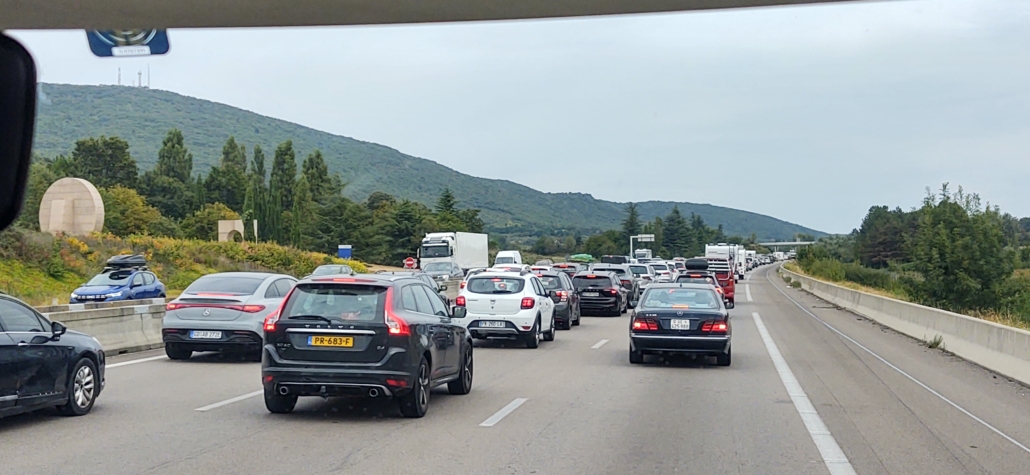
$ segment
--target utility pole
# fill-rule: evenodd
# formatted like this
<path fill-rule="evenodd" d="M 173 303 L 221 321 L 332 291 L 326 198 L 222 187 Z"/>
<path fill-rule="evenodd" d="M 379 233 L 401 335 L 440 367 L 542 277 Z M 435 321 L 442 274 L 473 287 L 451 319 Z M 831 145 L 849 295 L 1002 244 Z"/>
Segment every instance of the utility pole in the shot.
<path fill-rule="evenodd" d="M 118 84 L 119 86 L 122 85 L 121 80 L 121 69 L 119 66 L 118 71 Z"/>
<path fill-rule="evenodd" d="M 149 90 L 150 86 L 150 69 L 149 64 L 148 62 L 147 67 L 148 80 L 146 88 L 147 87 Z"/>
<path fill-rule="evenodd" d="M 138 71 L 138 83 L 137 83 L 139 87 L 142 87 L 142 71 Z"/>

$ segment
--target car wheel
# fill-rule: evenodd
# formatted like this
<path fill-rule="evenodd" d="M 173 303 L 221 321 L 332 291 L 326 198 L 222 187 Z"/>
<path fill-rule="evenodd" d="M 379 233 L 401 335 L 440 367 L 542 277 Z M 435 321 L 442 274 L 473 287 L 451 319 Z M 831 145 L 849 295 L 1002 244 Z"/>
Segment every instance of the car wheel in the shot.
<path fill-rule="evenodd" d="M 733 300 L 730 300 L 727 304 L 727 308 L 730 309 L 731 309 L 735 308 L 735 304 Z"/>
<path fill-rule="evenodd" d="M 581 322 L 582 312 L 581 314 L 581 310 L 578 306 L 575 310 L 575 319 L 571 321 L 573 326 L 579 326 Z"/>
<path fill-rule="evenodd" d="M 555 319 L 552 313 L 550 324 L 550 328 L 547 332 L 543 334 L 543 341 L 554 341 L 556 333 Z"/>
<path fill-rule="evenodd" d="M 561 323 L 558 328 L 561 330 L 570 330 L 572 325 L 573 310 L 569 309 L 568 313 Z"/>
<path fill-rule="evenodd" d="M 428 361 L 422 356 L 414 386 L 408 394 L 400 398 L 399 403 L 399 408 L 402 415 L 409 418 L 420 418 L 424 416 L 428 410 L 429 396 L 431 388 L 429 386 L 429 375 L 430 371 Z"/>
<path fill-rule="evenodd" d="M 296 395 L 281 395 L 276 393 L 273 386 L 269 386 L 264 389 L 264 399 L 266 408 L 270 413 L 279 414 L 286 414 L 292 412 L 296 405 L 298 398 Z"/>
<path fill-rule="evenodd" d="M 473 353 L 471 340 L 463 358 L 460 369 L 461 373 L 460 377 L 456 380 L 448 383 L 448 390 L 450 394 L 457 395 L 463 395 L 467 394 L 471 391 L 473 376 Z"/>
<path fill-rule="evenodd" d="M 189 359 L 192 355 L 193 351 L 181 348 L 178 344 L 172 343 L 166 343 L 165 346 L 166 355 L 167 355 L 169 359 L 176 360 L 185 360 Z"/>
<path fill-rule="evenodd" d="M 629 353 L 629 362 L 632 364 L 644 364 L 644 356 L 642 352 L 638 350 L 633 350 L 631 346 Z"/>
<path fill-rule="evenodd" d="M 721 354 L 717 355 L 716 360 L 718 366 L 731 366 L 731 347 L 726 352 Z"/>
<path fill-rule="evenodd" d="M 538 347 L 540 342 L 540 326 L 539 321 L 535 322 L 533 327 L 528 334 L 525 335 L 527 348 L 534 349 Z"/>
<path fill-rule="evenodd" d="M 89 413 L 93 406 L 99 387 L 97 379 L 97 367 L 89 358 L 82 358 L 77 362 L 72 371 L 65 404 L 59 406 L 59 411 L 62 415 L 71 416 L 81 416 Z"/>

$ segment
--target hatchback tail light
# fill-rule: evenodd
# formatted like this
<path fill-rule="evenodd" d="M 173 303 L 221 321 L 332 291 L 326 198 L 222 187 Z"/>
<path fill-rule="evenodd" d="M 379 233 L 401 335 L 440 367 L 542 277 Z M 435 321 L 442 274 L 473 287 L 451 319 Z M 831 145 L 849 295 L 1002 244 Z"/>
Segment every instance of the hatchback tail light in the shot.
<path fill-rule="evenodd" d="M 393 288 L 388 288 L 385 297 L 385 322 L 388 327 L 388 333 L 392 336 L 409 336 L 411 333 L 409 324 L 402 318 L 396 315 L 393 310 Z"/>
<path fill-rule="evenodd" d="M 726 333 L 728 328 L 726 322 L 718 321 L 707 321 L 702 324 L 701 330 L 704 332 L 719 333 Z"/>
<path fill-rule="evenodd" d="M 531 309 L 535 307 L 536 300 L 534 298 L 530 297 L 524 297 L 521 302 L 521 309 Z"/>
<path fill-rule="evenodd" d="M 466 281 L 462 281 L 461 283 L 460 281 L 459 287 L 460 289 L 464 289 L 466 287 L 467 283 Z"/>
<path fill-rule="evenodd" d="M 632 323 L 632 329 L 636 331 L 656 331 L 659 329 L 657 321 L 653 319 L 647 318 L 635 318 Z"/>
<path fill-rule="evenodd" d="M 462 295 L 460 295 L 456 297 L 455 301 L 455 305 L 461 307 L 467 306 L 466 305 L 466 297 Z"/>
<path fill-rule="evenodd" d="M 563 302 L 568 300 L 568 292 L 563 290 L 556 292 L 558 297 L 559 297 L 561 302 Z"/>

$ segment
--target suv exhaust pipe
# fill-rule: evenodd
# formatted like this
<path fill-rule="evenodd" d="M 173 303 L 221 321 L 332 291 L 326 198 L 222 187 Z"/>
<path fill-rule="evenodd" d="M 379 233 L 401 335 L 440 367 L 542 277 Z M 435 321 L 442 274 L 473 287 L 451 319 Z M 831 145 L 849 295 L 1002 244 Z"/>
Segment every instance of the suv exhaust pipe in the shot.
<path fill-rule="evenodd" d="M 370 388 L 368 391 L 368 396 L 372 398 L 375 398 L 379 396 L 379 390 L 376 388 Z"/>
<path fill-rule="evenodd" d="M 285 396 L 289 394 L 289 388 L 286 386 L 280 386 L 278 390 L 278 393 L 283 396 Z"/>

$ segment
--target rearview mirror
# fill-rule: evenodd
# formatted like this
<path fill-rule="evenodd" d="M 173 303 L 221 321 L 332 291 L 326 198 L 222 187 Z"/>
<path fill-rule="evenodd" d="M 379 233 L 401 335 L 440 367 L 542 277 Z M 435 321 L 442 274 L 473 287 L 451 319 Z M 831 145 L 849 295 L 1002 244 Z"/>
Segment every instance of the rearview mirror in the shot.
<path fill-rule="evenodd" d="M 452 318 L 454 318 L 461 319 L 466 317 L 467 313 L 467 309 L 464 307 L 453 307 L 452 312 Z"/>
<path fill-rule="evenodd" d="M 33 59 L 25 48 L 10 37 L 0 34 L 0 229 L 6 228 L 15 220 L 22 208 L 30 165 L 36 109 L 36 71 Z"/>

